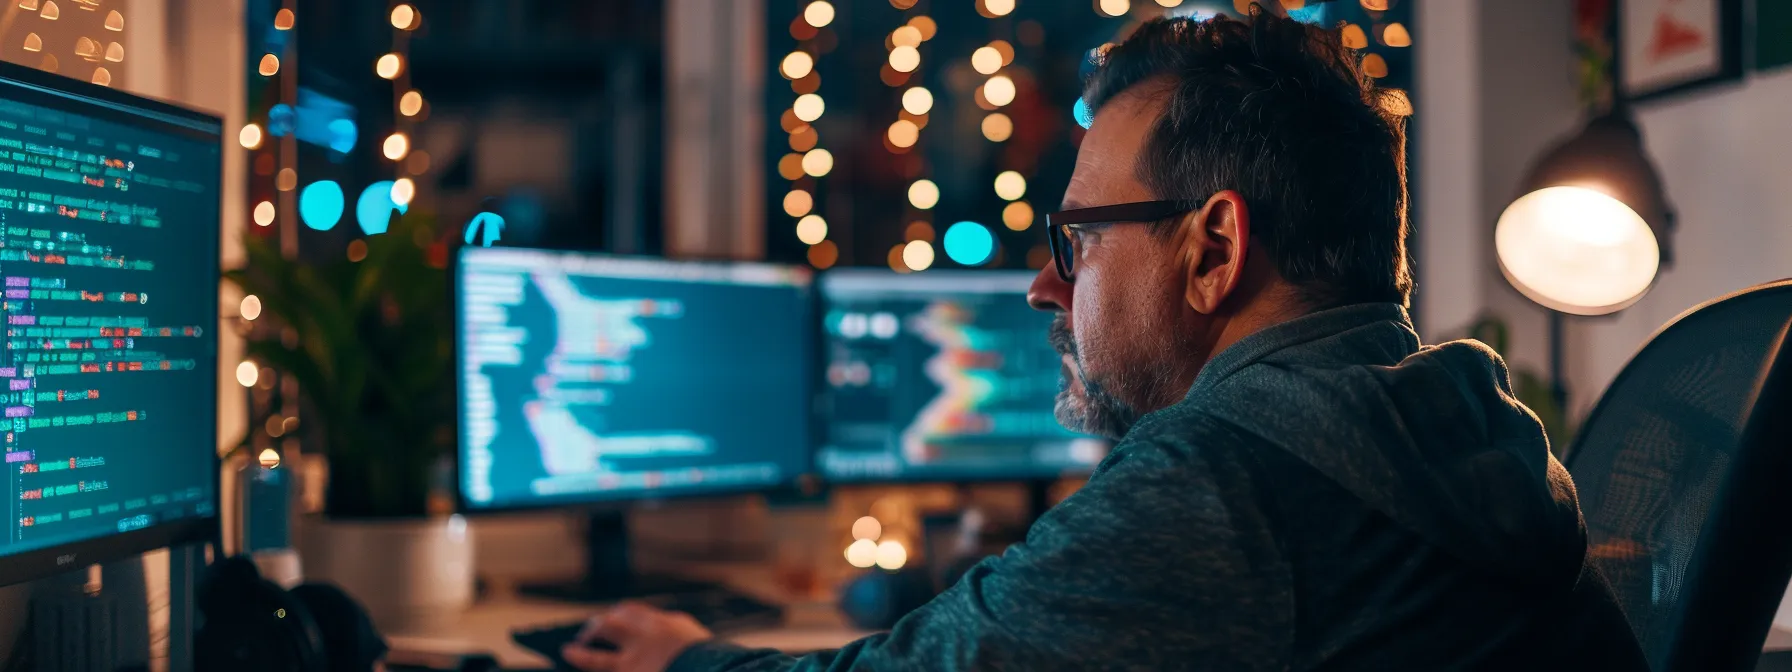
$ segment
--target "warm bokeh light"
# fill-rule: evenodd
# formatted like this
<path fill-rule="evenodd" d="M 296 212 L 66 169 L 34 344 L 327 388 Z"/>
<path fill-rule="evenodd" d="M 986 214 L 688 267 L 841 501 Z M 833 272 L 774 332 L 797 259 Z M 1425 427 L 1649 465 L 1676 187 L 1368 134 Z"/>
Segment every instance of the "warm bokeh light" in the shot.
<path fill-rule="evenodd" d="M 104 67 L 97 67 L 94 71 L 90 81 L 95 84 L 102 86 L 110 86 L 112 82 L 112 77 L 110 71 Z"/>
<path fill-rule="evenodd" d="M 272 448 L 266 448 L 258 455 L 258 463 L 265 469 L 273 469 L 278 467 L 281 461 L 279 453 Z"/>
<path fill-rule="evenodd" d="M 1341 31 L 1340 35 L 1343 46 L 1354 49 L 1362 49 L 1368 47 L 1368 40 L 1365 32 L 1361 26 L 1351 23 L 1344 26 Z"/>
<path fill-rule="evenodd" d="M 919 127 L 914 123 L 904 118 L 891 124 L 887 132 L 887 138 L 892 145 L 901 148 L 907 148 L 913 146 L 918 140 Z"/>
<path fill-rule="evenodd" d="M 805 21 L 811 25 L 818 28 L 827 26 L 834 20 L 836 12 L 834 6 L 825 0 L 819 0 L 810 4 L 805 8 L 803 16 Z"/>
<path fill-rule="evenodd" d="M 799 240 L 808 245 L 815 245 L 826 239 L 828 228 L 826 221 L 820 215 L 810 214 L 801 218 L 796 225 L 796 234 Z"/>
<path fill-rule="evenodd" d="M 810 93 L 799 96 L 793 104 L 792 109 L 798 119 L 807 122 L 812 122 L 820 118 L 825 110 L 825 102 L 819 94 Z"/>
<path fill-rule="evenodd" d="M 1002 215 L 1004 226 L 1011 230 L 1018 231 L 1024 231 L 1032 225 L 1035 215 L 1033 208 L 1025 201 L 1017 200 L 1005 206 Z"/>
<path fill-rule="evenodd" d="M 412 175 L 421 175 L 425 173 L 429 170 L 431 163 L 431 157 L 426 151 L 417 150 L 412 152 L 407 159 L 405 165 L 405 170 Z"/>
<path fill-rule="evenodd" d="M 397 53 L 389 53 L 380 57 L 376 62 L 376 74 L 381 78 L 390 80 L 398 77 L 402 70 L 402 59 Z"/>
<path fill-rule="evenodd" d="M 792 133 L 789 140 L 789 145 L 792 150 L 798 152 L 805 152 L 815 148 L 819 140 L 818 134 L 812 126 L 805 125 Z"/>
<path fill-rule="evenodd" d="M 1026 193 L 1026 180 L 1018 171 L 1009 170 L 998 174 L 994 181 L 994 189 L 998 196 L 1005 200 L 1012 201 L 1019 199 Z"/>
<path fill-rule="evenodd" d="M 113 42 L 108 45 L 105 55 L 105 60 L 111 62 L 122 62 L 124 59 L 124 49 L 121 43 Z"/>
<path fill-rule="evenodd" d="M 990 78 L 983 87 L 983 93 L 986 100 L 997 107 L 1005 106 L 1013 102 L 1016 94 L 1015 85 L 1011 79 L 1003 75 L 997 75 Z"/>
<path fill-rule="evenodd" d="M 892 34 L 892 42 L 899 46 L 919 47 L 923 40 L 921 32 L 916 27 L 905 25 L 896 29 Z"/>
<path fill-rule="evenodd" d="M 809 191 L 798 189 L 787 193 L 783 199 L 782 205 L 786 214 L 792 217 L 801 217 L 811 212 L 813 208 L 813 198 Z"/>
<path fill-rule="evenodd" d="M 421 111 L 423 104 L 423 98 L 419 91 L 411 90 L 401 96 L 399 104 L 399 110 L 402 115 L 407 116 L 415 116 Z"/>
<path fill-rule="evenodd" d="M 1411 35 L 1403 24 L 1396 22 L 1387 25 L 1383 30 L 1381 35 L 1383 44 L 1389 47 L 1399 48 L 1410 47 L 1412 43 Z"/>
<path fill-rule="evenodd" d="M 258 381 L 260 372 L 258 366 L 252 361 L 245 360 L 239 364 L 236 370 L 236 378 L 239 384 L 246 388 L 254 387 Z"/>
<path fill-rule="evenodd" d="M 857 519 L 851 527 L 851 534 L 855 540 L 876 540 L 882 535 L 882 525 L 876 518 L 869 516 L 864 516 Z"/>
<path fill-rule="evenodd" d="M 991 113 L 985 117 L 981 123 L 981 129 L 984 136 L 992 142 L 1003 142 L 1011 137 L 1013 129 L 1013 122 L 1007 115 L 1000 113 Z"/>
<path fill-rule="evenodd" d="M 996 51 L 1001 57 L 1003 66 L 1009 65 L 1013 62 L 1015 54 L 1013 46 L 1008 42 L 1004 40 L 997 39 L 992 41 L 988 46 Z"/>
<path fill-rule="evenodd" d="M 785 155 L 779 160 L 778 167 L 779 175 L 786 180 L 796 180 L 802 177 L 804 173 L 803 166 L 803 155 L 795 153 L 790 153 Z"/>
<path fill-rule="evenodd" d="M 43 39 L 34 32 L 27 34 L 22 47 L 25 51 L 32 52 L 41 52 L 43 48 Z"/>
<path fill-rule="evenodd" d="M 897 9 L 902 10 L 906 10 L 911 8 L 916 5 L 918 0 L 889 0 L 890 4 Z"/>
<path fill-rule="evenodd" d="M 1527 297 L 1546 307 L 1576 315 L 1604 315 L 1631 305 L 1648 291 L 1659 269 L 1660 248 L 1653 232 L 1638 214 L 1622 202 L 1591 188 L 1559 185 L 1534 191 L 1512 202 L 1499 217 L 1494 235 L 1500 268 L 1511 284 Z"/>
<path fill-rule="evenodd" d="M 407 136 L 401 132 L 395 132 L 386 138 L 382 146 L 383 155 L 390 160 L 397 161 L 402 159 L 409 153 L 409 141 Z"/>
<path fill-rule="evenodd" d="M 914 221 L 907 226 L 904 232 L 904 240 L 924 240 L 929 242 L 933 241 L 935 233 L 931 223 L 924 221 Z"/>
<path fill-rule="evenodd" d="M 901 100 L 903 108 L 911 114 L 916 115 L 925 115 L 931 110 L 934 104 L 934 97 L 929 89 L 917 86 L 909 89 L 904 92 Z"/>
<path fill-rule="evenodd" d="M 1360 4 L 1365 10 L 1372 11 L 1387 11 L 1390 7 L 1390 0 L 1360 0 Z"/>
<path fill-rule="evenodd" d="M 932 265 L 935 255 L 932 245 L 928 241 L 914 240 L 905 244 L 903 250 L 903 262 L 910 269 L 914 271 L 924 271 Z"/>
<path fill-rule="evenodd" d="M 248 320 L 254 320 L 258 318 L 262 311 L 262 302 L 256 295 L 250 294 L 244 297 L 240 302 L 239 307 L 239 313 L 242 318 Z"/>
<path fill-rule="evenodd" d="M 263 201 L 256 205 L 253 211 L 253 220 L 259 226 L 269 226 L 274 222 L 277 213 L 275 205 L 270 201 Z"/>
<path fill-rule="evenodd" d="M 252 123 L 244 125 L 239 133 L 239 144 L 246 149 L 256 149 L 261 145 L 263 138 L 263 133 L 262 128 L 257 124 Z"/>
<path fill-rule="evenodd" d="M 1382 78 L 1387 77 L 1389 73 L 1387 64 L 1384 58 L 1378 54 L 1369 54 L 1363 58 L 1361 65 L 1363 73 L 1374 78 Z"/>
<path fill-rule="evenodd" d="M 812 72 L 814 62 L 812 56 L 806 52 L 800 51 L 793 51 L 785 56 L 780 65 L 780 73 L 788 79 L 794 80 L 803 78 Z"/>
<path fill-rule="evenodd" d="M 815 177 L 825 176 L 832 169 L 834 161 L 831 153 L 824 149 L 814 149 L 804 154 L 802 161 L 803 170 L 808 175 Z"/>
<path fill-rule="evenodd" d="M 366 258 L 368 250 L 367 245 L 363 239 L 356 239 L 348 242 L 346 253 L 348 260 L 355 263 L 362 261 Z"/>
<path fill-rule="evenodd" d="M 983 46 L 974 51 L 971 58 L 972 67 L 979 73 L 986 75 L 994 75 L 1002 66 L 1001 54 L 994 47 Z"/>
<path fill-rule="evenodd" d="M 807 253 L 807 259 L 813 267 L 824 270 L 834 265 L 838 260 L 838 248 L 832 241 L 824 240 L 819 243 L 810 247 Z"/>
<path fill-rule="evenodd" d="M 294 25 L 294 13 L 289 9 L 281 9 L 276 14 L 274 22 L 274 27 L 278 30 L 290 30 Z"/>
<path fill-rule="evenodd" d="M 996 17 L 1004 16 L 1010 14 L 1015 8 L 1016 3 L 1015 0 L 985 0 L 984 5 L 990 15 Z"/>
<path fill-rule="evenodd" d="M 291 191 L 297 188 L 298 177 L 295 169 L 290 168 L 282 168 L 276 176 L 276 188 L 280 191 Z"/>
<path fill-rule="evenodd" d="M 920 179 L 911 184 L 908 190 L 908 199 L 912 206 L 918 209 L 925 210 L 931 209 L 939 202 L 940 192 L 938 186 L 930 180 Z"/>
<path fill-rule="evenodd" d="M 912 72 L 918 68 L 920 63 L 920 54 L 913 46 L 898 46 L 889 53 L 888 63 L 895 71 L 905 73 Z"/>
<path fill-rule="evenodd" d="M 899 273 L 911 273 L 912 271 L 906 264 L 903 259 L 903 254 L 906 248 L 906 244 L 897 244 L 890 249 L 886 257 L 886 264 L 893 270 Z"/>
<path fill-rule="evenodd" d="M 1180 6 L 1184 0 L 1155 0 L 1159 5 L 1168 8 L 1172 8 Z"/>
<path fill-rule="evenodd" d="M 876 564 L 878 552 L 878 544 L 874 541 L 861 539 L 854 542 L 846 548 L 845 553 L 846 560 L 854 567 L 863 568 L 870 568 Z"/>
<path fill-rule="evenodd" d="M 937 32 L 937 23 L 930 17 L 922 15 L 913 17 L 908 21 L 907 25 L 912 26 L 919 30 L 923 40 L 929 40 L 933 38 Z"/>
<path fill-rule="evenodd" d="M 1099 0 L 1099 10 L 1103 13 L 1109 16 L 1116 17 L 1124 16 L 1129 12 L 1131 7 L 1130 0 Z"/>
<path fill-rule="evenodd" d="M 399 4 L 393 8 L 390 14 L 390 23 L 395 28 L 408 30 L 414 27 L 418 16 L 417 10 L 408 4 Z"/>
<path fill-rule="evenodd" d="M 808 76 L 791 81 L 791 88 L 793 92 L 800 94 L 816 93 L 819 89 L 820 81 L 819 75 L 812 71 Z"/>
<path fill-rule="evenodd" d="M 258 67 L 258 73 L 263 76 L 272 76 L 278 73 L 280 65 L 279 58 L 275 55 L 270 53 L 263 56 L 260 61 Z"/>
<path fill-rule="evenodd" d="M 895 571 L 900 569 L 906 564 L 908 556 L 905 548 L 899 541 L 889 540 L 878 544 L 875 550 L 875 562 L 878 567 L 887 571 Z"/>
<path fill-rule="evenodd" d="M 403 177 L 394 181 L 390 191 L 390 198 L 395 205 L 402 206 L 409 206 L 416 194 L 416 186 L 413 180 L 407 177 Z"/>

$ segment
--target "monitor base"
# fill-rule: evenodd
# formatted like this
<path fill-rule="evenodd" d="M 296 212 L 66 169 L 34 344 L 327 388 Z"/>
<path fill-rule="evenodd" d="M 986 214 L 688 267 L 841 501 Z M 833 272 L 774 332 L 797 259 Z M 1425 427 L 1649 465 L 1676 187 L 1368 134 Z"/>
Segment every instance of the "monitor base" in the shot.
<path fill-rule="evenodd" d="M 609 581 L 585 579 L 557 583 L 529 584 L 518 586 L 518 593 L 527 596 L 559 601 L 591 604 L 604 603 L 655 596 L 674 595 L 716 591 L 722 588 L 716 583 L 688 580 L 670 576 L 638 575 L 620 580 Z"/>

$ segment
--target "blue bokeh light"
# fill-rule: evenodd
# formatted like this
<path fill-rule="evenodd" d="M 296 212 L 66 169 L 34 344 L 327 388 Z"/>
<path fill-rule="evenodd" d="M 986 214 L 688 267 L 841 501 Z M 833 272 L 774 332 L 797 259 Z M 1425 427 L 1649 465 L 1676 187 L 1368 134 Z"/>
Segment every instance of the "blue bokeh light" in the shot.
<path fill-rule="evenodd" d="M 468 245 L 477 244 L 482 247 L 490 247 L 500 240 L 505 221 L 503 217 L 495 213 L 489 212 L 480 212 L 469 221 L 464 232 L 464 242 Z M 478 242 L 474 243 L 477 236 Z"/>
<path fill-rule="evenodd" d="M 268 134 L 274 137 L 284 137 L 293 132 L 295 121 L 295 110 L 289 105 L 282 103 L 273 106 L 268 113 Z"/>
<path fill-rule="evenodd" d="M 1085 100 L 1079 97 L 1076 101 L 1073 107 L 1073 116 L 1077 124 L 1085 129 L 1090 129 L 1093 120 L 1091 112 Z"/>
<path fill-rule="evenodd" d="M 378 235 L 386 232 L 390 223 L 391 213 L 395 208 L 401 215 L 407 211 L 409 205 L 399 205 L 392 200 L 391 193 L 394 182 L 388 180 L 374 183 L 365 188 L 357 200 L 356 211 L 357 223 L 366 235 Z"/>
<path fill-rule="evenodd" d="M 947 256 L 956 263 L 967 266 L 976 266 L 987 262 L 993 254 L 995 241 L 990 231 L 981 224 L 970 221 L 960 221 L 950 226 L 944 235 L 943 243 Z"/>
<path fill-rule="evenodd" d="M 358 138 L 358 128 L 352 120 L 347 118 L 338 118 L 330 122 L 327 127 L 329 134 L 329 148 L 340 153 L 349 153 L 354 147 Z"/>
<path fill-rule="evenodd" d="M 340 220 L 344 212 L 345 198 L 341 186 L 333 180 L 321 180 L 308 185 L 300 192 L 299 207 L 301 219 L 306 226 L 315 230 L 326 231 L 332 229 Z"/>

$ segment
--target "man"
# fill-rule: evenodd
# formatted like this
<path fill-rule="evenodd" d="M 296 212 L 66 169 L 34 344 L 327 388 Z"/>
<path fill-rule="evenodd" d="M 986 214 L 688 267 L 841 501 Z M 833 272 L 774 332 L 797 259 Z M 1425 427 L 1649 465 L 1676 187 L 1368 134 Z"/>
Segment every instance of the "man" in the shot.
<path fill-rule="evenodd" d="M 1433 669 L 1642 668 L 1634 639 L 1603 583 L 1585 568 L 1586 540 L 1574 490 L 1534 415 L 1513 398 L 1501 358 L 1476 341 L 1421 348 L 1405 309 L 1412 283 L 1407 264 L 1402 120 L 1361 72 L 1336 33 L 1274 16 L 1250 20 L 1153 21 L 1105 53 L 1083 96 L 1095 114 L 1060 212 L 1048 219 L 1055 260 L 1035 279 L 1029 302 L 1058 315 L 1049 338 L 1063 355 L 1065 384 L 1056 411 L 1066 425 L 1121 440 L 1084 487 L 1040 518 L 1023 543 L 969 571 L 957 584 L 883 634 L 800 659 L 716 643 L 690 618 L 631 604 L 593 620 L 588 636 L 617 644 L 615 653 L 570 649 L 567 655 L 586 670 L 708 670 Z"/>

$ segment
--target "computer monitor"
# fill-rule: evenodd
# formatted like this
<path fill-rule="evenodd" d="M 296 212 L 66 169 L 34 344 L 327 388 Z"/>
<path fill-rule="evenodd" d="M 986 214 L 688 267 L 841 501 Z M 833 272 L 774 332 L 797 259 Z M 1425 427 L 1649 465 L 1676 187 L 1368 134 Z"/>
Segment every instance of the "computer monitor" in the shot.
<path fill-rule="evenodd" d="M 0 345 L 0 380 L 4 380 L 4 480 L 8 505 L 0 547 L 0 584 L 13 583 L 176 544 L 217 538 L 217 351 L 222 125 L 218 118 L 17 66 L 0 64 L 0 258 L 6 338 Z"/>
<path fill-rule="evenodd" d="M 906 274 L 877 270 L 844 270 L 825 273 L 819 282 L 824 306 L 824 427 L 817 465 L 823 477 L 836 481 L 954 481 L 1043 479 L 1088 471 L 1107 454 L 1106 442 L 1065 430 L 1056 422 L 1052 408 L 1060 383 L 1060 358 L 1046 340 L 1052 315 L 1031 309 L 1024 298 L 1034 274 L 1024 271 L 934 271 Z"/>
<path fill-rule="evenodd" d="M 807 471 L 809 462 L 812 347 L 810 276 L 806 270 L 769 264 L 684 262 L 532 249 L 467 247 L 460 252 L 456 274 L 461 499 L 466 510 L 483 511 L 755 490 L 787 483 Z"/>

